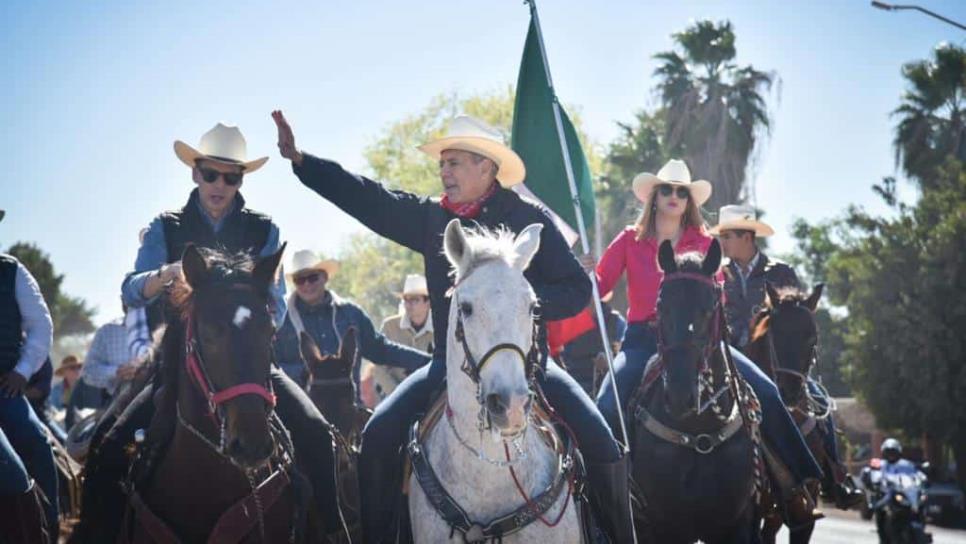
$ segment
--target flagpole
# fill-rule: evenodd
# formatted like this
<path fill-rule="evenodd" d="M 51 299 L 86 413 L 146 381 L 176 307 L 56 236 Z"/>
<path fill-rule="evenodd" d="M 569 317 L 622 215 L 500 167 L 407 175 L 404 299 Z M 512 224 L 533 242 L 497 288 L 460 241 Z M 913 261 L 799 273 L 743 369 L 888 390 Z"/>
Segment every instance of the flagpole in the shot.
<path fill-rule="evenodd" d="M 568 183 L 576 216 L 579 235 L 583 254 L 590 254 L 590 249 L 587 233 L 570 157 L 569 149 L 566 139 L 561 118 L 559 102 L 555 93 L 545 49 L 535 0 L 524 0 L 530 7 L 531 14 L 535 27 L 545 70 L 548 85 L 552 99 L 554 118 L 563 156 Z M 626 454 L 629 447 L 625 422 L 616 382 L 616 377 L 610 343 L 605 324 L 599 288 L 595 274 L 592 270 L 589 274 L 592 284 L 592 301 L 595 307 L 598 327 L 611 376 L 611 382 L 619 420 L 623 448 Z"/>

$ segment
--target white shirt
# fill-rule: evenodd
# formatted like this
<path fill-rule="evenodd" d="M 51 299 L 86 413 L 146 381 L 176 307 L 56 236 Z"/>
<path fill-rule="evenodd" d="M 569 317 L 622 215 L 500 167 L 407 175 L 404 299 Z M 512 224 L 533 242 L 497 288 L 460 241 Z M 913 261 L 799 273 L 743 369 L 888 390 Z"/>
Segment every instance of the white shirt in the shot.
<path fill-rule="evenodd" d="M 53 330 L 51 316 L 37 282 L 22 263 L 17 260 L 17 269 L 15 281 L 15 297 L 21 316 L 21 327 L 24 337 L 19 360 L 13 370 L 28 380 L 42 366 L 48 355 L 52 345 L 52 334 Z"/>

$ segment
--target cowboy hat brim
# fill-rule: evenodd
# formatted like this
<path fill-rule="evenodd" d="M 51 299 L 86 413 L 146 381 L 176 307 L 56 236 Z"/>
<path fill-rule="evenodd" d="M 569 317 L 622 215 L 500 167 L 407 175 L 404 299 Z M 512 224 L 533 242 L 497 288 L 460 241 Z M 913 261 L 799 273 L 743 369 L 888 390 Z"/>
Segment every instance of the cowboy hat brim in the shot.
<path fill-rule="evenodd" d="M 232 165 L 238 165 L 242 166 L 244 173 L 249 174 L 261 168 L 267 161 L 269 157 L 262 157 L 253 161 L 243 162 L 235 161 L 221 157 L 215 157 L 203 154 L 182 141 L 179 140 L 174 142 L 174 150 L 178 158 L 189 167 L 194 168 L 198 159 L 206 159 Z"/>
<path fill-rule="evenodd" d="M 773 228 L 767 224 L 756 220 L 738 219 L 716 225 L 709 230 L 709 234 L 717 236 L 723 231 L 734 230 L 740 230 L 753 231 L 757 237 L 765 237 L 772 236 L 774 232 Z"/>
<path fill-rule="evenodd" d="M 508 188 L 523 182 L 527 173 L 522 159 L 511 149 L 503 144 L 486 138 L 467 136 L 454 136 L 439 139 L 420 146 L 417 148 L 438 161 L 443 150 L 459 150 L 474 153 L 488 158 L 494 161 L 498 166 L 497 179 L 503 188 Z"/>
<path fill-rule="evenodd" d="M 632 188 L 635 195 L 641 202 L 646 203 L 653 191 L 653 188 L 659 185 L 664 184 L 683 187 L 688 189 L 697 207 L 701 207 L 710 197 L 712 192 L 712 186 L 707 180 L 697 180 L 689 183 L 662 179 L 653 174 L 645 173 L 636 175 L 632 183 Z"/>
<path fill-rule="evenodd" d="M 312 270 L 319 270 L 325 272 L 329 280 L 333 278 L 339 270 L 340 266 L 339 262 L 335 260 L 330 259 L 326 260 L 323 260 L 312 266 L 302 268 L 293 271 L 286 274 L 287 277 L 292 278 L 296 275 Z"/>

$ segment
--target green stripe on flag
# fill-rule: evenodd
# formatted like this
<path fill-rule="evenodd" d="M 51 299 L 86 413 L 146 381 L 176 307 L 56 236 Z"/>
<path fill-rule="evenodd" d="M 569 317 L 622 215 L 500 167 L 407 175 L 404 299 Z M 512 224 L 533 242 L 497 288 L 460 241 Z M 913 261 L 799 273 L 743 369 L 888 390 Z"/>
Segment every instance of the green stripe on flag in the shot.
<path fill-rule="evenodd" d="M 512 148 L 524 161 L 526 168 L 525 186 L 548 207 L 576 231 L 578 227 L 553 110 L 553 94 L 548 82 L 547 71 L 541 51 L 535 21 L 531 18 L 517 83 L 511 141 Z M 572 123 L 561 106 L 560 113 L 586 228 L 591 229 L 594 223 L 595 206 L 591 176 L 589 166 Z"/>

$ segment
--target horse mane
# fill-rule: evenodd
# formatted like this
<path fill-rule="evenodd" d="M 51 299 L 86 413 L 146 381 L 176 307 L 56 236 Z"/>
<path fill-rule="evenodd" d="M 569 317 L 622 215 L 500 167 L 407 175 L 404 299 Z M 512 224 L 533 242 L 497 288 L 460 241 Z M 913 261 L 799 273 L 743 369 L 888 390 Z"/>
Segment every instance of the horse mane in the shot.
<path fill-rule="evenodd" d="M 754 342 L 764 337 L 767 333 L 770 327 L 771 317 L 773 310 L 775 310 L 769 297 L 765 296 L 765 305 L 753 318 L 751 324 L 751 329 L 752 333 L 750 337 L 749 343 Z M 779 296 L 779 301 L 778 306 L 802 306 L 808 298 L 808 294 L 795 287 L 790 287 L 777 288 Z"/>
<path fill-rule="evenodd" d="M 704 255 L 696 251 L 692 251 L 676 256 L 675 261 L 677 265 L 678 272 L 685 273 L 692 273 L 703 274 L 702 268 L 703 268 Z"/>
<path fill-rule="evenodd" d="M 197 247 L 197 249 L 208 264 L 208 283 L 234 283 L 247 282 L 251 280 L 254 262 L 250 255 L 245 252 L 239 252 L 232 254 L 209 248 Z M 194 309 L 194 288 L 185 281 L 175 281 L 169 295 L 169 301 L 179 314 L 181 319 L 185 321 Z"/>
<path fill-rule="evenodd" d="M 468 255 L 462 262 L 452 268 L 450 274 L 454 279 L 456 285 L 485 263 L 500 260 L 510 264 L 516 256 L 514 248 L 515 234 L 504 226 L 493 230 L 480 226 L 465 229 L 467 246 L 469 250 Z"/>

